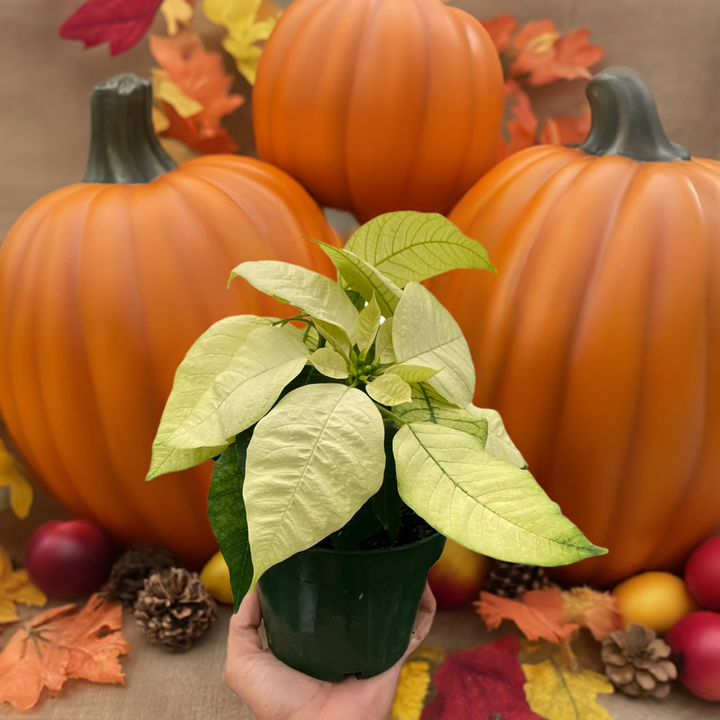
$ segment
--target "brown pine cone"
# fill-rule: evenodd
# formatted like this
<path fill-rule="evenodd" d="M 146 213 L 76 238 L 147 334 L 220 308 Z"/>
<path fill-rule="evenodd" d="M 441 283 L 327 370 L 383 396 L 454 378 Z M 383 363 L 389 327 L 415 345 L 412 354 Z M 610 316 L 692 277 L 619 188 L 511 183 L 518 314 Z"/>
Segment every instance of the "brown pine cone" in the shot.
<path fill-rule="evenodd" d="M 533 590 L 541 590 L 552 585 L 544 568 L 495 560 L 489 574 L 483 590 L 498 596 L 513 599 L 520 597 L 526 592 Z"/>
<path fill-rule="evenodd" d="M 181 568 L 171 568 L 150 576 L 145 582 L 143 591 L 139 594 L 134 611 L 136 620 L 150 642 L 175 652 L 187 650 L 209 630 L 217 616 L 217 607 L 216 603 L 197 575 Z"/>
<path fill-rule="evenodd" d="M 170 551 L 146 545 L 138 545 L 128 550 L 118 559 L 113 567 L 107 590 L 109 598 L 129 608 L 134 608 L 139 594 L 143 589 L 145 580 L 152 574 L 173 567 L 182 567 L 182 562 Z"/>
<path fill-rule="evenodd" d="M 677 678 L 676 666 L 669 660 L 671 649 L 662 639 L 657 638 L 656 633 L 638 624 L 630 624 L 625 631 L 613 631 L 602 643 L 602 658 L 606 666 L 606 675 L 617 688 L 629 696 L 663 698 L 669 694 L 671 681 Z"/>

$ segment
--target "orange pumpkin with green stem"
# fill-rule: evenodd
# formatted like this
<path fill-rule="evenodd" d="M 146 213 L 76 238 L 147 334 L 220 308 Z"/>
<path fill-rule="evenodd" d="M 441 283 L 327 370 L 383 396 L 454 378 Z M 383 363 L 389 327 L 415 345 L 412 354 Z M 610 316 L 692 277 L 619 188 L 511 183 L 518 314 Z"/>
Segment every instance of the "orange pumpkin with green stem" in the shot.
<path fill-rule="evenodd" d="M 283 259 L 330 275 L 332 267 L 321 249 L 301 237 L 307 235 L 338 243 L 317 205 L 293 179 L 263 162 L 234 156 L 209 156 L 176 167 L 157 142 L 150 121 L 151 93 L 149 84 L 133 76 L 121 76 L 97 87 L 93 99 L 93 137 L 85 181 L 54 192 L 31 207 L 13 227 L 0 250 L 0 409 L 15 444 L 48 491 L 76 515 L 97 520 L 122 543 L 147 542 L 172 549 L 191 566 L 200 566 L 217 548 L 207 520 L 207 491 L 211 468 L 203 466 L 151 484 L 145 483 L 153 438 L 178 365 L 197 336 L 222 317 L 243 313 L 287 316 L 287 307 L 239 282 L 225 290 L 230 270 L 242 260 Z"/>
<path fill-rule="evenodd" d="M 594 119 L 588 139 L 577 148 L 544 146 L 528 149 L 506 160 L 478 183 L 449 215 L 465 233 L 483 242 L 498 275 L 469 272 L 438 277 L 429 284 L 455 316 L 470 343 L 477 370 L 476 404 L 500 410 L 508 429 L 544 489 L 593 542 L 609 548 L 610 553 L 557 571 L 563 580 L 609 586 L 642 570 L 678 568 L 690 552 L 720 524 L 720 163 L 694 158 L 666 138 L 650 90 L 638 74 L 623 67 L 600 72 L 587 86 Z"/>
<path fill-rule="evenodd" d="M 503 78 L 497 51 L 482 25 L 470 15 L 439 0 L 296 0 L 283 15 L 264 48 L 253 93 L 253 118 L 259 156 L 295 176 L 322 204 L 354 212 L 363 222 L 388 211 L 411 210 L 446 213 L 479 178 L 493 166 L 504 105 Z"/>

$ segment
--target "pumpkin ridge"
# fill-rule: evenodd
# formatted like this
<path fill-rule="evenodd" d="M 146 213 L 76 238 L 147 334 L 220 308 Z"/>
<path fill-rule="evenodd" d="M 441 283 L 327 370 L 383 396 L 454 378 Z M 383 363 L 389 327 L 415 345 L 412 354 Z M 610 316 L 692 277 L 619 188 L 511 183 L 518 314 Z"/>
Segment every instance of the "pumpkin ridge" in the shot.
<path fill-rule="evenodd" d="M 521 228 L 533 221 L 541 208 L 545 214 L 549 213 L 559 200 L 560 195 L 585 167 L 588 163 L 583 157 L 578 158 L 563 166 L 543 181 L 533 199 L 525 205 L 524 211 L 520 213 L 510 232 L 514 235 L 527 232 Z M 515 351 L 512 349 L 513 341 L 517 336 L 519 317 L 516 300 L 514 300 L 512 318 L 505 346 L 495 351 L 493 355 L 497 368 L 493 374 L 492 394 L 482 401 L 489 403 L 488 407 L 497 407 L 499 397 L 505 390 L 505 378 L 508 359 Z M 525 239 L 522 244 L 526 248 L 520 260 L 515 252 L 513 258 L 513 286 L 504 291 L 509 295 L 524 284 L 523 276 L 526 271 L 527 265 L 534 248 L 537 237 L 544 222 L 544 218 L 533 232 L 531 237 Z M 532 167 L 535 163 L 520 169 L 518 174 Z M 512 182 L 510 178 L 507 184 L 508 190 Z M 545 195 L 550 196 L 546 202 L 544 199 Z M 520 243 L 516 240 L 515 245 L 516 249 Z M 567 180 L 559 176 L 568 175 Z M 540 207 L 530 207 L 535 204 Z M 504 271 L 498 268 L 499 273 Z"/>
<path fill-rule="evenodd" d="M 27 430 L 28 420 L 20 410 L 24 403 L 17 401 L 18 384 L 11 384 L 2 394 L 3 414 L 8 424 L 14 419 L 19 431 L 13 435 L 21 456 L 39 480 L 39 484 L 44 487 L 42 463 L 38 462 L 36 452 Z M 48 204 L 46 215 L 30 230 L 33 235 L 48 232 L 47 224 L 55 219 L 59 205 L 70 199 L 77 201 L 77 195 L 84 194 L 88 196 L 87 203 L 91 202 L 97 190 L 81 184 L 75 184 L 66 188 L 58 190 L 32 206 L 20 219 L 24 224 L 32 218 L 30 211 L 41 204 Z M 7 243 L 8 252 L 20 253 L 15 263 L 14 271 L 9 277 L 6 295 L 18 297 L 18 284 L 29 275 L 37 282 L 36 266 L 40 260 L 39 244 L 27 243 L 19 249 L 17 243 Z M 33 428 L 41 427 L 43 432 L 42 444 L 45 448 L 50 447 L 53 457 L 52 463 L 62 469 L 67 480 L 71 477 L 60 451 L 47 412 L 47 407 L 43 404 L 41 411 L 42 423 L 32 422 Z M 33 330 L 29 335 L 32 339 L 32 375 L 37 394 L 42 396 L 42 388 L 39 378 L 39 366 L 37 359 L 38 332 L 36 326 L 38 293 L 31 293 L 31 315 Z M 17 345 L 17 323 L 11 323 L 8 303 L 4 325 L 7 343 L 3 344 L 3 362 L 10 363 L 15 354 L 14 349 Z M 75 507 L 86 508 L 81 496 L 74 492 Z M 18 232 L 29 233 L 24 227 L 19 226 Z M 27 267 L 31 259 L 34 263 L 29 271 Z M 12 407 L 11 413 L 7 411 L 8 402 Z M 6 261 L 3 253 L 2 262 L 4 268 Z M 5 240 L 10 240 L 14 228 Z M 32 254 L 37 254 L 37 260 L 32 258 Z"/>
<path fill-rule="evenodd" d="M 573 320 L 571 332 L 567 340 L 563 357 L 560 388 L 558 394 L 558 405 L 552 426 L 560 429 L 564 425 L 563 418 L 569 410 L 567 406 L 570 394 L 569 387 L 571 360 L 576 354 L 588 320 L 589 306 L 591 299 L 594 295 L 598 280 L 609 246 L 615 221 L 620 214 L 627 201 L 634 178 L 632 174 L 628 174 L 619 196 L 614 196 L 612 210 L 606 215 L 607 221 L 603 235 L 597 242 L 593 260 L 589 264 L 582 300 Z M 558 439 L 550 444 L 551 449 L 548 455 L 548 476 L 552 478 L 559 477 L 557 467 Z M 607 543 L 609 535 L 607 529 L 593 534 L 597 536 L 599 542 Z M 621 468 L 616 474 L 616 492 L 621 482 L 623 473 Z M 549 491 L 558 490 L 557 483 L 550 482 L 546 484 Z M 612 515 L 616 502 L 612 502 L 608 514 L 608 523 Z M 582 170 L 591 172 L 596 169 L 591 163 Z M 575 181 L 580 176 L 579 172 L 571 182 Z"/>
<path fill-rule="evenodd" d="M 115 434 L 114 424 L 103 410 L 105 403 L 100 390 L 103 384 L 98 379 L 98 364 L 102 365 L 90 347 L 95 339 L 92 329 L 88 327 L 89 318 L 83 310 L 84 305 L 82 301 L 84 285 L 81 277 L 87 273 L 83 268 L 87 262 L 84 258 L 84 250 L 92 246 L 95 229 L 85 221 L 76 247 L 77 299 L 76 318 L 78 326 L 78 334 L 82 343 L 82 361 L 86 366 L 83 373 L 91 399 L 89 403 L 95 417 L 91 425 L 102 428 L 100 432 L 94 432 L 102 441 L 98 442 L 96 437 L 92 445 L 102 453 L 105 472 L 112 477 L 101 477 L 97 481 L 105 486 L 105 493 L 112 488 L 111 496 L 113 504 L 121 507 L 135 517 L 141 518 L 145 526 L 155 530 L 152 516 L 148 515 L 132 493 L 121 492 L 128 484 L 121 457 L 108 440 Z M 117 244 L 124 252 L 130 254 L 132 267 L 137 268 L 137 259 L 133 240 L 136 232 L 131 203 L 132 186 L 115 187 L 105 185 L 100 187 L 84 217 L 93 217 L 98 210 L 92 206 L 101 204 L 123 206 L 116 218 L 125 218 L 131 241 Z M 146 321 L 141 312 L 142 353 L 146 361 L 148 354 Z M 101 517 L 105 496 L 99 506 L 97 496 L 88 508 L 93 517 Z M 77 479 L 86 473 L 70 474 L 70 481 L 77 491 Z M 138 305 L 143 305 L 141 294 L 137 291 Z M 125 284 L 125 291 L 128 297 L 133 290 Z"/>
<path fill-rule="evenodd" d="M 698 492 L 699 477 L 702 473 L 705 456 L 712 442 L 708 429 L 710 427 L 709 408 L 710 404 L 707 400 L 707 389 L 710 384 L 710 378 L 708 358 L 710 354 L 710 324 L 712 319 L 706 303 L 702 307 L 705 315 L 704 327 L 705 331 L 704 378 L 704 385 L 706 389 L 706 396 L 703 408 L 703 435 L 698 447 L 691 469 L 687 474 L 685 485 L 675 503 L 676 511 L 665 527 L 665 531 L 658 539 L 652 551 L 646 559 L 645 565 L 651 567 L 655 565 L 657 557 L 666 554 L 665 544 L 673 535 L 677 522 L 677 518 L 681 516 L 686 505 L 690 503 L 689 496 Z M 704 240 L 703 245 L 706 270 L 704 281 L 706 289 L 711 287 L 711 273 L 712 263 L 709 256 L 712 242 L 708 230 L 708 213 L 702 196 L 695 185 L 693 175 L 697 173 L 709 175 L 709 180 L 717 182 L 717 174 L 709 168 L 698 169 L 699 165 L 695 164 L 689 166 L 683 164 L 676 167 L 684 176 L 689 188 L 696 198 L 698 211 L 701 219 L 699 225 L 704 228 Z M 698 543 L 694 543 L 686 548 L 688 553 Z M 708 529 L 711 533 L 716 529 L 714 525 Z"/>
<path fill-rule="evenodd" d="M 614 537 L 614 547 L 622 547 L 635 535 L 631 527 L 636 518 L 626 508 L 634 506 L 636 501 L 632 498 L 635 488 L 633 467 L 637 461 L 637 448 L 633 439 L 638 437 L 641 423 L 646 423 L 644 410 L 651 392 L 643 380 L 653 360 L 650 350 L 649 338 L 657 304 L 658 292 L 663 293 L 658 278 L 658 270 L 663 250 L 660 243 L 654 242 L 650 256 L 649 282 L 644 307 L 642 338 L 639 343 L 641 354 L 636 381 L 633 385 L 634 389 L 633 418 L 628 430 L 623 462 L 620 467 L 618 480 L 612 492 L 612 511 L 606 522 L 607 529 L 603 537 Z M 615 579 L 600 567 L 592 576 L 592 580 L 601 585 Z M 645 182 L 643 165 L 638 165 L 635 175 L 635 183 Z M 643 557 L 642 566 L 655 550 L 651 548 Z M 641 185 L 640 190 L 648 193 L 648 188 Z M 648 509 L 642 508 L 641 512 L 646 513 Z M 686 483 L 691 479 L 686 475 Z"/>

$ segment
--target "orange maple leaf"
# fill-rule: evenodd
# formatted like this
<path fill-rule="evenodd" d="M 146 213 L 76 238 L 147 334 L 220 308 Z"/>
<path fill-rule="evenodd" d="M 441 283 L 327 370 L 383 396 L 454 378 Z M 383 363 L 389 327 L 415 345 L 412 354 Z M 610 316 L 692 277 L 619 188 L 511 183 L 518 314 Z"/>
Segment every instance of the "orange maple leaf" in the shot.
<path fill-rule="evenodd" d="M 532 146 L 537 143 L 537 136 L 538 120 L 533 112 L 529 98 L 516 81 L 508 80 L 505 84 L 505 90 L 506 104 L 512 116 L 505 124 L 505 128 L 508 138 L 501 137 L 498 145 L 497 160 L 499 162 L 513 154 Z"/>
<path fill-rule="evenodd" d="M 518 30 L 519 24 L 516 18 L 510 13 L 506 13 L 489 20 L 480 20 L 480 22 L 488 33 L 498 52 L 501 53 L 509 47 L 512 35 Z"/>
<path fill-rule="evenodd" d="M 602 47 L 589 43 L 589 31 L 585 29 L 575 30 L 563 37 L 552 21 L 548 19 L 528 23 L 514 38 L 512 46 L 516 54 L 511 66 L 511 77 L 522 78 L 530 87 L 548 84 L 558 79 L 591 78 L 591 73 L 586 69 L 601 60 L 604 54 Z"/>
<path fill-rule="evenodd" d="M 207 51 L 198 35 L 185 30 L 172 37 L 150 36 L 150 49 L 156 60 L 178 86 L 184 94 L 203 105 L 203 110 L 194 117 L 201 126 L 218 129 L 221 118 L 237 109 L 245 100 L 241 95 L 228 95 L 233 82 L 232 76 L 225 72 L 220 54 Z"/>
<path fill-rule="evenodd" d="M 572 622 L 589 629 L 595 639 L 602 642 L 612 631 L 621 629 L 622 623 L 622 617 L 616 600 L 611 594 L 598 592 L 586 587 L 577 587 L 562 593 L 564 600 L 564 617 L 568 622 Z"/>
<path fill-rule="evenodd" d="M 193 117 L 182 118 L 168 102 L 162 102 L 163 109 L 169 125 L 159 134 L 164 137 L 171 137 L 181 141 L 201 155 L 234 153 L 238 147 L 224 128 L 215 129 L 201 128 Z"/>
<path fill-rule="evenodd" d="M 8 702 L 19 710 L 28 710 L 37 703 L 44 687 L 59 691 L 68 679 L 86 679 L 94 682 L 124 684 L 125 680 L 118 658 L 132 649 L 119 631 L 122 627 L 122 609 L 120 605 L 108 602 L 94 595 L 80 611 L 76 605 L 68 605 L 48 611 L 37 616 L 16 632 L 0 655 L 0 702 Z"/>
<path fill-rule="evenodd" d="M 487 592 L 482 592 L 480 601 L 475 603 L 479 613 L 490 630 L 497 628 L 503 620 L 512 620 L 521 632 L 530 640 L 546 639 L 552 642 L 560 642 L 568 637 L 578 628 L 578 624 L 566 622 L 564 614 L 564 598 L 559 588 L 550 588 L 545 590 L 527 592 L 518 600 L 499 597 Z"/>
<path fill-rule="evenodd" d="M 591 113 L 589 110 L 585 113 L 576 117 L 566 117 L 548 118 L 540 135 L 540 142 L 544 144 L 565 145 L 574 145 L 582 143 L 587 137 L 591 126 Z"/>

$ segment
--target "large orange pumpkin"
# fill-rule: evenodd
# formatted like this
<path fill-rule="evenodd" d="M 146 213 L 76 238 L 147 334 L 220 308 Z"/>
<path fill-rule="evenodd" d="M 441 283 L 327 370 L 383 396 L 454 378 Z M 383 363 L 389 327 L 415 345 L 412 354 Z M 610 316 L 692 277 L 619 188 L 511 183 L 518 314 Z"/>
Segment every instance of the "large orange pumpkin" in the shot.
<path fill-rule="evenodd" d="M 216 547 L 207 519 L 206 499 L 210 468 L 206 466 L 145 483 L 153 439 L 176 369 L 192 342 L 214 322 L 231 314 L 287 315 L 287 308 L 241 282 L 226 290 L 230 270 L 242 260 L 280 259 L 330 274 L 331 267 L 323 252 L 300 236 L 309 235 L 335 244 L 337 238 L 308 194 L 286 174 L 260 161 L 233 156 L 213 156 L 190 161 L 177 168 L 155 140 L 150 121 L 151 95 L 149 84 L 133 76 L 120 76 L 96 88 L 93 100 L 93 137 L 86 181 L 54 192 L 31 207 L 13 227 L 0 249 L 0 405 L 7 427 L 22 455 L 49 491 L 76 515 L 96 519 L 123 543 L 147 542 L 172 549 L 193 567 L 207 559 Z"/>
<path fill-rule="evenodd" d="M 485 245 L 499 274 L 466 273 L 437 278 L 431 288 L 455 315 L 469 340 L 477 368 L 476 403 L 498 409 L 541 485 L 593 542 L 610 549 L 609 555 L 559 570 L 561 579 L 608 586 L 644 569 L 676 569 L 691 550 L 720 526 L 720 162 L 691 158 L 685 149 L 668 142 L 651 94 L 640 75 L 626 68 L 613 68 L 598 75 L 587 86 L 594 119 L 588 139 L 578 148 L 543 146 L 524 151 L 502 163 L 473 188 L 449 216 L 465 231 Z"/>
<path fill-rule="evenodd" d="M 259 156 L 295 176 L 322 204 L 348 210 L 364 221 L 385 212 L 400 210 L 447 212 L 494 163 L 504 102 L 502 72 L 497 52 L 481 24 L 465 12 L 436 0 L 296 0 L 283 15 L 264 49 L 253 94 L 254 125 Z"/>

